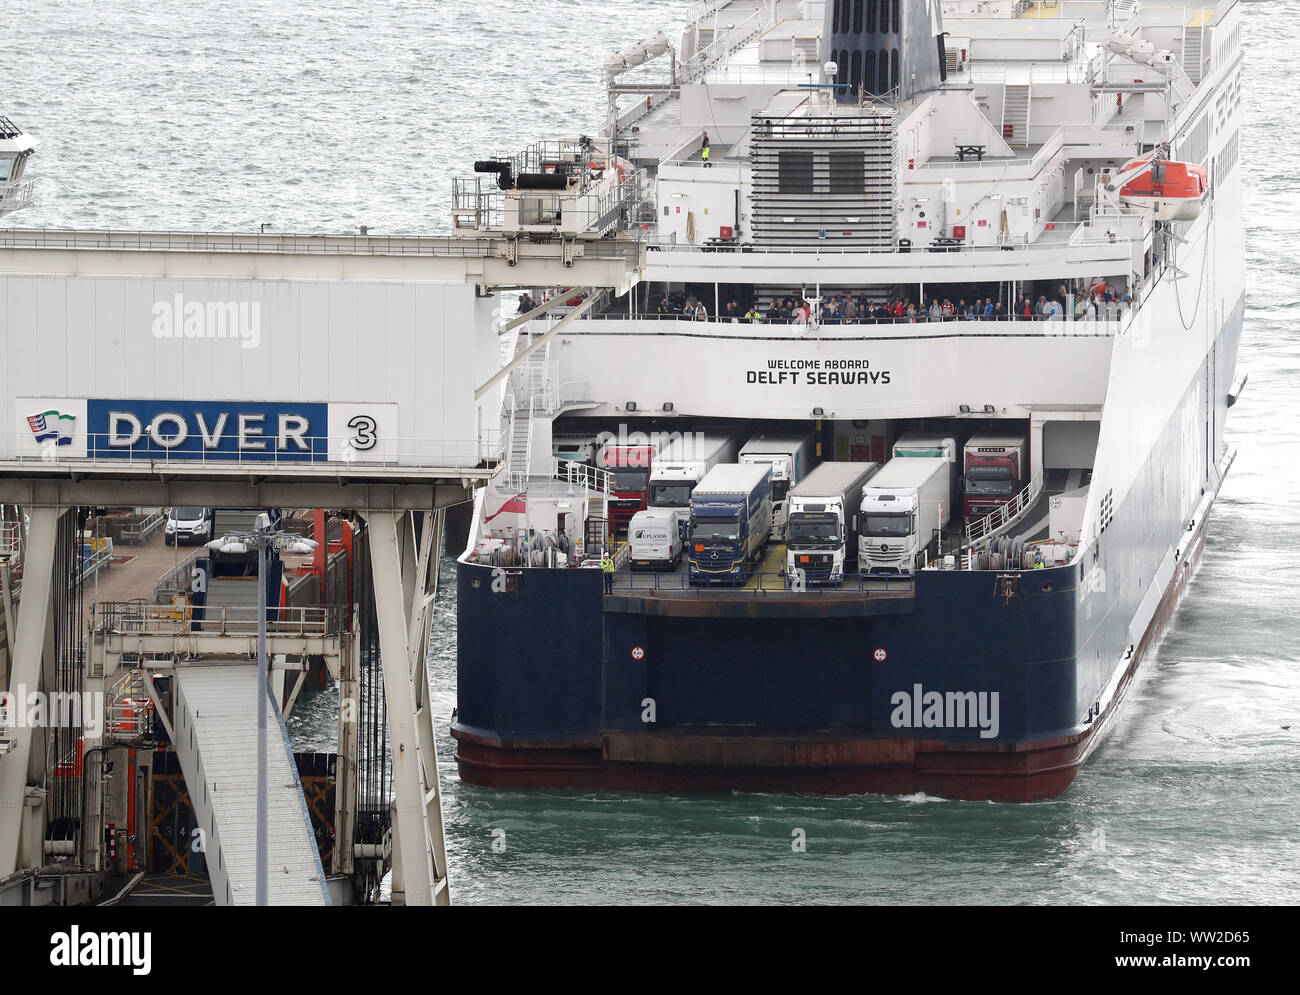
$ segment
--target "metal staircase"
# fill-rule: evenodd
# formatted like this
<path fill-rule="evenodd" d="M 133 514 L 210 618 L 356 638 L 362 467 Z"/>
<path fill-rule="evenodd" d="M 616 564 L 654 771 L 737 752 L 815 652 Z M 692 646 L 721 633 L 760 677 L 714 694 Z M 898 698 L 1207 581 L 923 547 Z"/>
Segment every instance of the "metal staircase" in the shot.
<path fill-rule="evenodd" d="M 1005 86 L 1003 113 L 1002 136 L 1012 148 L 1026 148 L 1028 144 L 1028 136 L 1030 93 L 1029 84 L 1007 84 Z"/>
<path fill-rule="evenodd" d="M 520 407 L 514 396 L 509 394 L 506 401 L 510 408 L 511 427 L 509 448 L 507 456 L 507 471 L 510 488 L 516 492 L 525 489 L 527 485 L 528 470 L 531 459 L 532 426 L 535 407 L 535 399 L 529 398 L 524 406 Z"/>
<path fill-rule="evenodd" d="M 1182 63 L 1183 68 L 1192 83 L 1198 86 L 1201 81 L 1203 74 L 1204 43 L 1205 27 L 1185 27 L 1183 40 Z"/>

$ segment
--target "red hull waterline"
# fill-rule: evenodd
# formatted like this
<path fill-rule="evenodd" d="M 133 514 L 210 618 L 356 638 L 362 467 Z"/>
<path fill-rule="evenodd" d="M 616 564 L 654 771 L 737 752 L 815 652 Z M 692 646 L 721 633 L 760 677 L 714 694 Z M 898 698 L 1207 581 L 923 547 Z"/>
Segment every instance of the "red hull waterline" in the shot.
<path fill-rule="evenodd" d="M 563 744 L 511 742 L 454 727 L 459 775 L 464 782 L 500 789 L 557 789 L 667 791 L 705 791 L 728 790 L 830 794 L 924 794 L 960 800 L 1026 802 L 1051 798 L 1063 792 L 1109 730 L 1141 662 L 1163 635 L 1202 553 L 1208 513 L 1200 522 L 1139 644 L 1134 649 L 1118 685 L 1100 714 L 1083 732 L 1052 740 L 1018 744 L 956 744 L 922 740 L 811 734 L 773 736 L 673 733 L 610 734 L 589 742 Z"/>

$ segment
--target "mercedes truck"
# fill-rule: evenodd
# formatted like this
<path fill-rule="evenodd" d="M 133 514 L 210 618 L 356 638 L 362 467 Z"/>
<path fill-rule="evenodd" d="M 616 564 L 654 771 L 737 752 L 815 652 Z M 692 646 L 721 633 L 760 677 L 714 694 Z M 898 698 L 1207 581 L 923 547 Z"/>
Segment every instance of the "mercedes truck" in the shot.
<path fill-rule="evenodd" d="M 745 584 L 752 568 L 760 560 L 771 533 L 773 484 L 770 464 L 765 463 L 748 464 L 718 464 L 696 486 L 692 494 L 688 535 L 688 573 L 690 584 Z"/>
<path fill-rule="evenodd" d="M 856 525 L 864 488 L 880 468 L 876 462 L 824 462 L 790 490 L 786 536 L 787 548 L 786 573 L 792 584 L 840 584 L 857 559 L 858 547 Z"/>
<path fill-rule="evenodd" d="M 899 456 L 889 461 L 864 488 L 858 518 L 859 550 L 859 573 L 864 576 L 875 574 L 911 574 L 925 565 L 927 553 L 932 549 L 937 553 L 937 541 L 951 514 L 949 497 L 953 463 L 946 457 Z"/>

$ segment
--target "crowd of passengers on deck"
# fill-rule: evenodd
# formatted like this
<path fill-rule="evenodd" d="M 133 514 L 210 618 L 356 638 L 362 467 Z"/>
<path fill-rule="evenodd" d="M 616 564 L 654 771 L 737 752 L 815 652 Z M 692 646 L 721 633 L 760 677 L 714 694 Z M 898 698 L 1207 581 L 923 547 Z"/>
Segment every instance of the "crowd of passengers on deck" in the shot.
<path fill-rule="evenodd" d="M 907 322 L 913 323 L 964 320 L 1066 320 L 1067 314 L 1075 320 L 1113 319 L 1133 303 L 1129 288 L 1119 291 L 1103 281 L 1098 282 L 1076 294 L 1063 285 L 1055 296 L 1022 294 L 1009 308 L 1000 300 L 990 297 L 957 298 L 932 296 L 927 304 L 906 297 L 878 300 L 845 292 L 822 299 L 818 320 L 823 324 L 850 323 Z M 765 309 L 754 303 L 746 310 L 735 300 L 728 301 L 721 309 L 720 319 L 752 323 L 807 324 L 812 320 L 813 303 L 800 292 L 781 298 L 773 298 Z M 656 314 L 704 321 L 712 317 L 704 301 L 683 290 L 662 297 L 656 308 Z"/>
<path fill-rule="evenodd" d="M 1020 320 L 1026 321 L 1117 320 L 1134 302 L 1129 287 L 1120 290 L 1101 279 L 1086 287 L 1070 287 L 1062 283 L 1054 294 L 1021 294 L 1009 307 L 994 297 L 951 298 L 929 295 L 929 304 L 903 296 L 886 300 L 845 292 L 825 297 L 817 306 L 800 291 L 772 300 L 763 308 L 756 302 L 745 309 L 734 298 L 721 307 L 720 320 L 752 323 L 810 324 L 814 306 L 820 307 L 818 319 L 821 324 L 858 323 L 918 323 L 922 322 Z M 654 315 L 702 321 L 714 319 L 707 304 L 695 294 L 680 289 L 660 297 L 653 309 Z M 525 314 L 548 300 L 546 294 L 539 300 L 526 293 L 521 296 L 518 313 Z M 587 295 L 581 294 L 564 301 L 565 306 L 579 305 Z M 623 316 L 620 311 L 611 310 L 611 315 Z"/>

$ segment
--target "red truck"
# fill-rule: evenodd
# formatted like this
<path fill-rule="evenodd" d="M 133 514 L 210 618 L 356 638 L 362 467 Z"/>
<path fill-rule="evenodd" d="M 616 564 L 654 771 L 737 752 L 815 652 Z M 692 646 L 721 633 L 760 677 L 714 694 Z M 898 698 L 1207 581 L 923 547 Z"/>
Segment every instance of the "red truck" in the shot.
<path fill-rule="evenodd" d="M 1027 449 L 1025 437 L 985 434 L 971 437 L 964 447 L 964 515 L 967 522 L 982 518 L 1013 500 L 1025 486 L 1027 479 L 1026 457 Z"/>
<path fill-rule="evenodd" d="M 619 445 L 608 443 L 601 448 L 598 457 L 598 467 L 610 471 L 612 476 L 609 504 L 611 533 L 617 537 L 625 536 L 631 519 L 637 512 L 646 508 L 651 466 L 657 452 L 654 445 Z"/>

